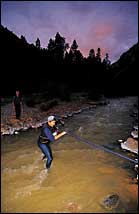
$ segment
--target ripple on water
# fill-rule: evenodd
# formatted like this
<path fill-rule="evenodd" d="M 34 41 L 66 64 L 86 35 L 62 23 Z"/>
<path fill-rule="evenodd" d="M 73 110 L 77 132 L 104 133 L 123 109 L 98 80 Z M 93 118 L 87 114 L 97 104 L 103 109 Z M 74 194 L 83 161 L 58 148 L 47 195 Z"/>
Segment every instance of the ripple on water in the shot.
<path fill-rule="evenodd" d="M 33 191 L 39 190 L 41 187 L 42 182 L 46 179 L 48 172 L 48 170 L 44 169 L 46 170 L 41 170 L 41 172 L 32 179 L 31 182 L 32 184 L 24 186 L 26 187 L 18 188 L 16 191 L 15 198 L 18 199 L 16 198 L 22 197 L 31 196 Z"/>

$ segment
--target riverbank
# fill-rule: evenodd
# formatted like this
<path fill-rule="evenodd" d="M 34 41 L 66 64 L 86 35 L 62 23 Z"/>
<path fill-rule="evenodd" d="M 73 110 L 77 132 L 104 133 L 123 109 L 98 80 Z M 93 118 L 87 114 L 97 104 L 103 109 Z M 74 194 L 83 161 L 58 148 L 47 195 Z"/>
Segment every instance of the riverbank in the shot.
<path fill-rule="evenodd" d="M 63 101 L 56 99 L 58 100 L 52 100 L 52 103 L 54 103 L 54 105 L 50 105 L 50 101 L 37 104 L 32 107 L 27 106 L 27 105 L 24 101 L 23 106 L 23 111 L 21 115 L 21 119 L 17 120 L 15 116 L 15 112 L 13 111 L 13 107 L 11 102 L 5 104 L 1 106 L 1 135 L 10 135 L 15 134 L 19 131 L 24 131 L 30 128 L 37 128 L 42 126 L 47 121 L 47 117 L 50 115 L 54 115 L 59 117 L 59 119 L 65 119 L 69 117 L 71 117 L 75 114 L 81 113 L 82 111 L 93 108 L 96 108 L 97 105 L 103 105 L 107 104 L 106 98 L 98 101 L 95 101 L 89 100 L 85 94 L 73 94 L 70 101 L 68 102 Z M 48 102 L 50 107 L 49 109 L 48 107 Z"/>

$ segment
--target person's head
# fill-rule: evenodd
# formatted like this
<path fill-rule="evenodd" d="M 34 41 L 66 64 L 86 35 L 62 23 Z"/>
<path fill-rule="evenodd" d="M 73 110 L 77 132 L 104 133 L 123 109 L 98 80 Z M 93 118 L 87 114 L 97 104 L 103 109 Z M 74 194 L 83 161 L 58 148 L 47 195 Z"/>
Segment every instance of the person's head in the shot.
<path fill-rule="evenodd" d="M 49 116 L 47 122 L 48 120 L 48 125 L 52 127 L 55 126 L 56 122 L 56 120 L 54 116 Z"/>
<path fill-rule="evenodd" d="M 19 92 L 20 94 L 19 90 L 16 90 L 16 96 L 19 96 Z"/>

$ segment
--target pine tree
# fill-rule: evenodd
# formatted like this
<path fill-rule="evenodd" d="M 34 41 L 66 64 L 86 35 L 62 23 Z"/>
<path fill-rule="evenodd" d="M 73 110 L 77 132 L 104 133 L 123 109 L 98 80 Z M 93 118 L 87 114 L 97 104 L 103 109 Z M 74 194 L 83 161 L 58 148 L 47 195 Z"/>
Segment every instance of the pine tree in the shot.
<path fill-rule="evenodd" d="M 21 35 L 21 37 L 20 37 L 22 41 L 22 42 L 27 43 L 27 41 L 25 37 L 26 36 Z"/>
<path fill-rule="evenodd" d="M 77 50 L 78 49 L 78 45 L 76 41 L 77 40 L 74 40 L 71 46 L 71 49 L 73 52 Z"/>
<path fill-rule="evenodd" d="M 111 63 L 110 59 L 109 61 L 109 56 L 107 52 L 103 61 L 104 64 L 108 67 Z"/>
<path fill-rule="evenodd" d="M 94 63 L 96 58 L 95 56 L 95 52 L 94 49 L 90 49 L 89 54 L 89 56 L 87 58 L 87 62 L 92 63 Z"/>
<path fill-rule="evenodd" d="M 101 49 L 99 47 L 97 50 L 96 58 L 97 62 L 100 62 L 101 64 Z"/>
<path fill-rule="evenodd" d="M 37 48 L 40 49 L 41 48 L 40 39 L 38 37 L 35 43 Z"/>
<path fill-rule="evenodd" d="M 48 45 L 48 50 L 49 52 L 54 51 L 55 47 L 55 41 L 52 39 L 50 39 Z"/>
<path fill-rule="evenodd" d="M 89 58 L 94 59 L 95 57 L 95 53 L 94 49 L 91 49 L 89 52 Z"/>

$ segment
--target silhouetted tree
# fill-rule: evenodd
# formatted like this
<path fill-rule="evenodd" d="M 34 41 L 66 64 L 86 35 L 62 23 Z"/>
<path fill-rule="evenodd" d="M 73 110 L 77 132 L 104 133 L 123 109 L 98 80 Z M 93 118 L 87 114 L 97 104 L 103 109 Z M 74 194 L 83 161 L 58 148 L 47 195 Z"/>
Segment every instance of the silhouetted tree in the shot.
<path fill-rule="evenodd" d="M 57 32 L 55 38 L 55 52 L 54 52 L 56 60 L 58 61 L 56 62 L 62 62 L 64 57 L 65 45 L 65 38 L 61 36 L 59 32 Z"/>
<path fill-rule="evenodd" d="M 104 64 L 108 70 L 109 65 L 110 67 L 111 61 L 109 60 L 109 56 L 107 52 L 103 61 L 103 65 Z"/>
<path fill-rule="evenodd" d="M 55 43 L 56 47 L 60 47 L 64 49 L 65 42 L 65 38 L 61 36 L 59 32 L 57 32 L 55 38 Z"/>
<path fill-rule="evenodd" d="M 21 35 L 21 40 L 23 43 L 27 43 L 27 41 L 25 37 L 26 36 Z"/>
<path fill-rule="evenodd" d="M 49 64 L 53 63 L 54 59 L 55 43 L 55 41 L 51 38 L 50 38 L 47 48 L 47 57 Z"/>
<path fill-rule="evenodd" d="M 95 60 L 96 60 L 95 53 L 94 49 L 90 49 L 89 54 L 89 56 L 87 58 L 87 63 L 88 63 L 91 64 L 89 63 L 94 64 Z"/>
<path fill-rule="evenodd" d="M 97 49 L 96 60 L 97 62 L 101 63 L 101 49 L 99 48 Z"/>
<path fill-rule="evenodd" d="M 82 63 L 83 61 L 83 56 L 81 52 L 79 51 L 81 50 L 76 50 L 74 53 L 75 58 L 75 62 L 78 64 Z"/>
<path fill-rule="evenodd" d="M 69 58 L 71 63 L 75 63 L 75 64 L 81 60 L 81 58 L 83 58 L 81 53 L 78 49 L 77 51 L 78 47 L 78 45 L 76 41 L 77 40 L 73 40 L 73 42 L 71 46 L 69 54 Z"/>
<path fill-rule="evenodd" d="M 91 49 L 89 53 L 89 57 L 92 59 L 96 58 L 95 57 L 95 53 L 94 49 Z"/>
<path fill-rule="evenodd" d="M 52 39 L 50 39 L 47 47 L 48 47 L 48 50 L 49 52 L 54 51 L 55 47 L 55 41 Z"/>
<path fill-rule="evenodd" d="M 40 49 L 41 48 L 40 39 L 38 37 L 35 43 L 37 48 Z"/>
<path fill-rule="evenodd" d="M 76 41 L 77 40 L 74 40 L 71 46 L 71 49 L 73 52 L 77 50 L 78 49 L 78 45 Z"/>
<path fill-rule="evenodd" d="M 67 50 L 70 48 L 69 45 L 69 43 L 66 43 L 64 47 L 64 57 L 68 54 Z"/>
<path fill-rule="evenodd" d="M 57 63 L 62 63 L 64 58 L 64 53 L 68 48 L 69 47 L 68 43 L 65 43 L 65 38 L 61 36 L 59 32 L 57 32 L 54 40 L 52 39 L 49 40 L 48 47 L 48 55 L 52 57 L 50 58 Z"/>

